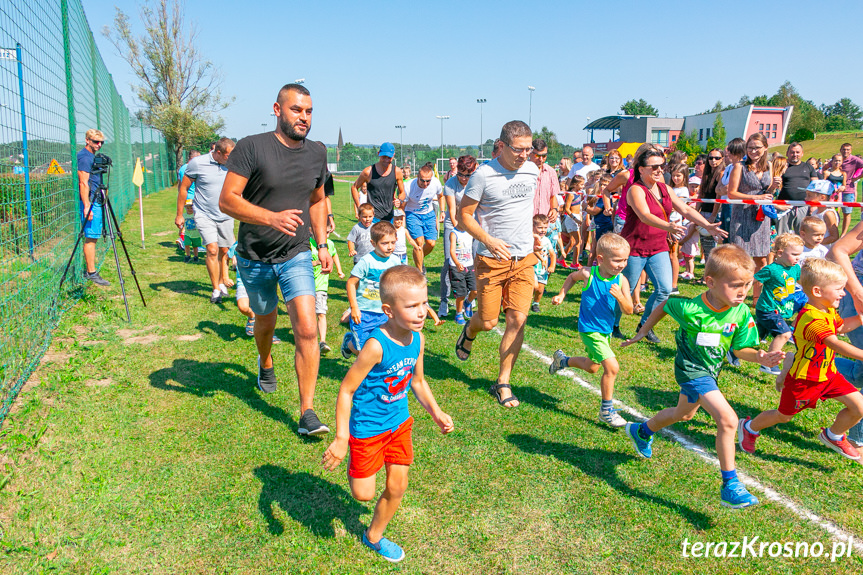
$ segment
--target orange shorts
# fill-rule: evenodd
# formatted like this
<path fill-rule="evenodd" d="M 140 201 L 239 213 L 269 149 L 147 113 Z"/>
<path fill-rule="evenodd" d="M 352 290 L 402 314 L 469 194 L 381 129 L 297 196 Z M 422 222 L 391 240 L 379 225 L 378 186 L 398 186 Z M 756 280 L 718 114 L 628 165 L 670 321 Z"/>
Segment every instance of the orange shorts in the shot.
<path fill-rule="evenodd" d="M 477 256 L 475 260 L 475 271 L 477 283 L 477 291 L 478 311 L 480 318 L 484 321 L 492 321 L 498 319 L 502 303 L 504 310 L 511 309 L 527 314 L 533 296 L 535 277 L 533 266 L 539 261 L 533 252 L 517 260 L 500 261 L 492 257 Z"/>
<path fill-rule="evenodd" d="M 784 415 L 789 416 L 794 415 L 806 408 L 815 408 L 818 401 L 844 396 L 858 391 L 858 389 L 846 380 L 842 375 L 837 373 L 831 378 L 825 381 L 819 382 L 793 378 L 790 374 L 786 377 L 780 399 L 778 411 Z"/>
<path fill-rule="evenodd" d="M 373 476 L 387 463 L 402 465 L 409 465 L 413 463 L 412 428 L 413 418 L 409 417 L 393 432 L 386 432 L 367 438 L 361 439 L 349 436 L 350 457 L 348 473 L 350 477 L 361 479 Z"/>

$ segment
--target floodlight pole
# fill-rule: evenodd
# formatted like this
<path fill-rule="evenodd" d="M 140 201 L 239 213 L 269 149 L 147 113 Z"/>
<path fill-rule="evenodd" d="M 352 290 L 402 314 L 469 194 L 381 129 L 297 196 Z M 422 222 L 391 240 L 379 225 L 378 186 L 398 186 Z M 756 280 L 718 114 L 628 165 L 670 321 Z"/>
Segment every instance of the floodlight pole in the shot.
<path fill-rule="evenodd" d="M 441 120 L 441 160 L 445 159 L 444 158 L 443 129 L 443 124 L 444 120 L 448 119 L 451 117 L 447 115 L 438 115 L 435 117 Z"/>
<path fill-rule="evenodd" d="M 407 126 L 401 125 L 396 125 L 395 128 L 400 130 L 400 148 L 401 162 L 402 168 L 404 165 L 403 142 L 403 129 L 406 129 Z"/>
<path fill-rule="evenodd" d="M 530 94 L 529 109 L 529 121 L 528 123 L 532 130 L 532 95 L 536 88 L 532 86 L 528 86 L 529 94 Z"/>
<path fill-rule="evenodd" d="M 483 104 L 487 101 L 484 97 L 476 100 L 478 104 L 480 104 L 481 113 L 480 132 L 481 137 L 480 140 L 480 145 L 479 149 L 480 153 L 480 158 L 484 157 L 483 156 L 483 149 L 482 147 L 484 143 L 483 136 Z"/>

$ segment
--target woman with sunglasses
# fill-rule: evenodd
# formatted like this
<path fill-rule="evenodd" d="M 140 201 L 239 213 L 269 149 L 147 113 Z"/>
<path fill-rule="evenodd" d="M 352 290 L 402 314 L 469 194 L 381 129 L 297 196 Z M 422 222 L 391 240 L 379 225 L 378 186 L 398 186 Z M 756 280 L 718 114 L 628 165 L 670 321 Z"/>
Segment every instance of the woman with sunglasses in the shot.
<path fill-rule="evenodd" d="M 746 140 L 746 156 L 743 161 L 735 164 L 730 174 L 727 192 L 728 199 L 740 199 L 773 200 L 772 192 L 777 186 L 771 175 L 771 165 L 767 157 L 767 140 L 763 134 L 755 133 Z M 770 254 L 771 221 L 767 216 L 758 220 L 759 206 L 743 205 L 732 205 L 729 234 L 731 241 L 746 251 L 756 263 L 756 273 L 766 265 Z M 761 284 L 756 282 L 753 287 L 753 302 L 760 296 Z"/>
<path fill-rule="evenodd" d="M 643 269 L 656 288 L 646 303 L 638 329 L 656 308 L 668 299 L 672 286 L 672 272 L 668 241 L 669 234 L 679 239 L 687 230 L 684 226 L 670 221 L 669 216 L 673 210 L 703 228 L 716 237 L 724 237 L 725 233 L 719 228 L 719 224 L 709 222 L 696 210 L 688 205 L 684 200 L 669 192 L 663 177 L 665 165 L 664 154 L 652 147 L 634 160 L 633 183 L 626 192 L 627 210 L 625 224 L 621 233 L 630 245 L 630 255 L 623 273 L 631 285 L 635 285 Z M 646 337 L 650 342 L 659 343 L 659 339 L 651 330 Z M 614 329 L 619 332 L 620 309 L 616 311 L 618 325 Z"/>
<path fill-rule="evenodd" d="M 713 200 L 717 199 L 717 188 L 720 184 L 725 167 L 724 156 L 724 151 L 718 147 L 709 151 L 706 157 L 706 164 L 701 179 L 698 195 L 699 200 L 704 199 Z M 713 223 L 717 221 L 720 211 L 721 205 L 717 203 L 698 203 L 696 207 L 707 221 Z M 715 244 L 713 236 L 702 233 L 701 238 L 702 253 L 706 261 Z"/>
<path fill-rule="evenodd" d="M 448 316 L 448 299 L 451 289 L 449 275 L 449 265 L 447 255 L 450 250 L 450 232 L 457 226 L 456 215 L 457 207 L 463 196 L 468 181 L 471 175 L 478 167 L 477 160 L 471 155 L 464 155 L 457 159 L 455 175 L 448 179 L 445 183 L 442 199 L 442 211 L 444 211 L 444 259 L 440 277 L 440 302 L 438 314 L 441 318 Z"/>

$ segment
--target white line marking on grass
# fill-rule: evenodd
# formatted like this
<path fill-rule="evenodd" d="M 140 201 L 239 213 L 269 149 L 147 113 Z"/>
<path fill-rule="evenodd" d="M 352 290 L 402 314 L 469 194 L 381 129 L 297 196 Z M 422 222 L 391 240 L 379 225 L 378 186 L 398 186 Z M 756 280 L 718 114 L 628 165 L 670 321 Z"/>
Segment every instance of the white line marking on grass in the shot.
<path fill-rule="evenodd" d="M 834 538 L 847 541 L 853 536 L 854 540 L 853 547 L 863 553 L 863 543 L 861 537 L 854 535 L 828 520 L 802 507 L 789 498 L 762 483 L 750 475 L 743 473 L 738 468 L 738 478 L 746 485 L 763 493 L 766 498 L 780 504 L 799 517 L 808 520 L 821 528 Z M 715 467 L 719 467 L 719 461 L 703 447 L 697 444 L 684 435 L 669 428 L 665 428 L 659 432 L 669 437 L 678 443 L 684 448 L 694 453 Z M 558 374 L 567 376 L 586 390 L 596 395 L 601 396 L 600 388 L 581 378 L 570 368 L 557 371 Z M 646 415 L 615 398 L 614 403 L 627 413 L 642 420 L 649 419 Z M 522 348 L 546 365 L 551 365 L 552 358 L 545 355 L 526 344 L 522 344 Z M 497 327 L 493 329 L 498 335 L 503 336 L 503 332 Z"/>

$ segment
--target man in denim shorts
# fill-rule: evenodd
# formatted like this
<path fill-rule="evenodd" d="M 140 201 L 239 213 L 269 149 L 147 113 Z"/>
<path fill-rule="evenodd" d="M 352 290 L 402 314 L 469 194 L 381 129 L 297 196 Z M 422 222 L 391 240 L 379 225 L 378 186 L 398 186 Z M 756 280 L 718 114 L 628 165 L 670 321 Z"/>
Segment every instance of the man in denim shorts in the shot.
<path fill-rule="evenodd" d="M 271 349 L 278 311 L 278 292 L 280 288 L 288 311 L 295 339 L 295 369 L 298 381 L 301 414 L 297 432 L 302 435 L 318 435 L 328 433 L 330 428 L 320 422 L 313 409 L 314 393 L 320 360 L 315 309 L 315 287 L 309 238 L 312 234 L 316 242 L 322 273 L 330 273 L 334 262 L 327 249 L 326 234 L 328 214 L 324 191 L 326 176 L 326 149 L 321 143 L 305 139 L 311 127 L 312 100 L 308 90 L 300 84 L 286 84 L 279 92 L 273 108 L 278 121 L 276 131 L 246 137 L 238 142 L 231 155 L 219 205 L 221 211 L 241 221 L 237 250 L 238 272 L 248 293 L 250 306 L 257 316 L 254 331 L 258 355 L 258 388 L 267 394 L 276 391 L 277 383 Z"/>

